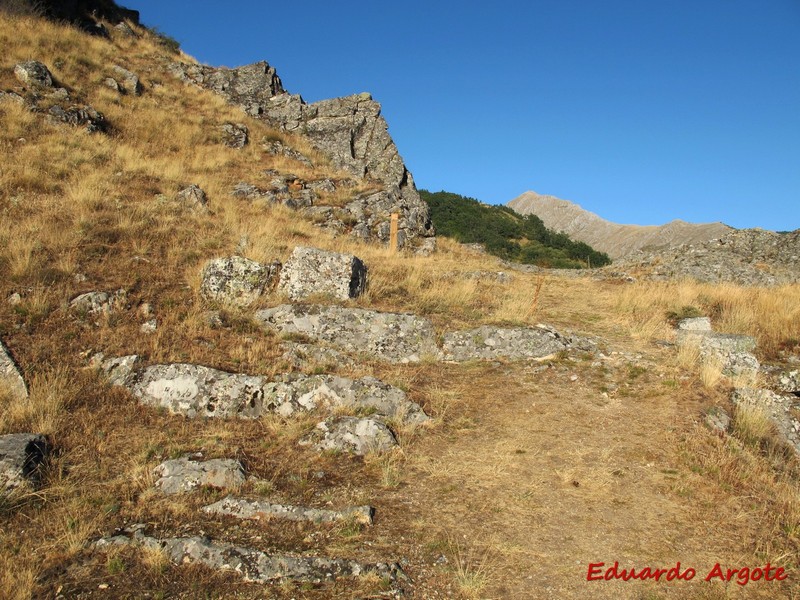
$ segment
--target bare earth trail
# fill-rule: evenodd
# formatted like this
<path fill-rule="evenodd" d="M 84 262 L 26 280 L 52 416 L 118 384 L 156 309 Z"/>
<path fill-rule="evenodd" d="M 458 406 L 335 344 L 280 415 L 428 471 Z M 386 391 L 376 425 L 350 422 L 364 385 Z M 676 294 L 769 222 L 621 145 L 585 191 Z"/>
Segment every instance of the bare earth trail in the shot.
<path fill-rule="evenodd" d="M 744 586 L 703 581 L 717 561 L 725 568 L 756 567 L 749 538 L 757 532 L 743 500 L 720 498 L 712 483 L 699 482 L 680 455 L 680 434 L 691 429 L 701 404 L 680 388 L 690 384 L 672 379 L 662 366 L 672 351 L 655 349 L 659 356 L 612 355 L 608 360 L 559 360 L 549 364 L 482 364 L 440 367 L 435 377 L 441 394 L 460 404 L 456 414 L 467 413 L 457 428 L 422 436 L 407 463 L 404 484 L 377 509 L 408 536 L 411 526 L 427 567 L 411 575 L 417 583 L 413 597 L 434 598 L 448 595 L 435 583 L 440 572 L 463 565 L 469 574 L 486 575 L 487 585 L 476 598 L 788 598 L 779 583 L 752 582 Z M 627 569 L 690 567 L 698 572 L 692 581 L 586 581 L 589 563 L 615 563 Z M 451 557 L 448 565 L 439 557 L 448 550 Z M 694 477 L 691 488 L 681 484 L 688 477 Z M 708 488 L 708 495 L 696 492 Z"/>

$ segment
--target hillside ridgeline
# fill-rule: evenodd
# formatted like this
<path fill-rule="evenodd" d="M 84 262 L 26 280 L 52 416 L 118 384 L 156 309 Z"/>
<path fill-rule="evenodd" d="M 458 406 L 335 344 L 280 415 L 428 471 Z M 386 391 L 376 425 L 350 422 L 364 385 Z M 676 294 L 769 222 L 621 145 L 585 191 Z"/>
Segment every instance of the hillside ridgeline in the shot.
<path fill-rule="evenodd" d="M 586 243 L 615 259 L 623 257 L 640 250 L 654 251 L 686 244 L 698 243 L 717 238 L 733 230 L 728 226 L 721 223 L 693 224 L 678 220 L 659 226 L 625 225 L 610 222 L 572 202 L 547 195 L 541 195 L 529 190 L 506 204 L 521 215 L 533 214 L 542 219 L 545 226 L 556 231 L 563 232 L 572 238 Z"/>

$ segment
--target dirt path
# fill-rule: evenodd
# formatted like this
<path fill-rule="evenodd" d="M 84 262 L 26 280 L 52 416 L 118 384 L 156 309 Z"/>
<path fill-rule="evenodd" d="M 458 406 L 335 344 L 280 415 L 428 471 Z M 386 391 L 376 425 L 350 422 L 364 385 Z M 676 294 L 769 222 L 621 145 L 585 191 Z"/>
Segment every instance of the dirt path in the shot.
<path fill-rule="evenodd" d="M 415 597 L 433 598 L 447 595 L 437 584 L 437 574 L 462 567 L 477 580 L 485 575 L 485 586 L 476 598 L 783 598 L 787 588 L 761 581 L 744 586 L 703 581 L 717 561 L 725 568 L 754 567 L 750 538 L 758 531 L 738 498 L 721 498 L 712 483 L 699 483 L 680 456 L 680 436 L 688 430 L 702 400 L 661 367 L 667 352 L 662 356 L 575 363 L 560 360 L 548 369 L 538 365 L 486 365 L 446 367 L 439 375 L 445 383 L 439 393 L 449 397 L 467 416 L 459 428 L 422 437 L 406 467 L 405 482 L 382 508 L 413 531 L 426 567 L 417 571 Z M 618 562 L 622 568 L 692 567 L 697 573 L 692 582 L 587 581 L 588 564 Z"/>

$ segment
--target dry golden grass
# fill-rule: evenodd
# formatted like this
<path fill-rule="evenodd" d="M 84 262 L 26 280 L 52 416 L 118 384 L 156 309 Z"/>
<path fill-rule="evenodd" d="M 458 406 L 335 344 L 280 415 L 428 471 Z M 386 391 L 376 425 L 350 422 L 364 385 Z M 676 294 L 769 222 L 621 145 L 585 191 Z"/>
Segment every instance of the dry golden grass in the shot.
<path fill-rule="evenodd" d="M 162 69 L 171 58 L 146 32 L 138 40 L 112 34 L 111 41 L 88 37 L 70 28 L 39 21 L 0 17 L 0 87 L 14 89 L 13 63 L 33 58 L 43 61 L 75 97 L 104 113 L 113 127 L 111 135 L 96 135 L 52 124 L 9 101 L 0 104 L 0 333 L 18 358 L 30 388 L 28 401 L 0 397 L 0 433 L 28 430 L 50 434 L 58 449 L 42 490 L 0 507 L 0 590 L 11 598 L 54 597 L 59 585 L 68 585 L 65 595 L 96 594 L 97 581 L 119 582 L 119 589 L 148 586 L 151 597 L 205 594 L 201 584 L 211 580 L 213 590 L 255 598 L 265 593 L 196 571 L 169 568 L 161 554 L 112 554 L 97 565 L 88 560 L 87 542 L 126 523 L 146 522 L 165 534 L 205 532 L 248 544 L 267 538 L 271 547 L 379 559 L 413 552 L 439 534 L 439 515 L 458 529 L 464 522 L 417 503 L 419 540 L 408 534 L 407 498 L 414 495 L 466 504 L 480 516 L 468 540 L 455 544 L 442 589 L 452 583 L 466 596 L 479 597 L 527 564 L 549 557 L 514 528 L 492 538 L 480 538 L 483 522 L 531 527 L 550 519 L 557 529 L 569 525 L 554 509 L 566 501 L 591 530 L 588 516 L 639 493 L 643 503 L 663 501 L 659 480 L 636 460 L 655 451 L 642 441 L 649 432 L 642 424 L 633 440 L 618 426 L 611 441 L 585 419 L 598 419 L 611 430 L 616 425 L 607 412 L 628 410 L 628 403 L 649 402 L 644 409 L 660 416 L 665 402 L 678 422 L 718 388 L 680 387 L 673 403 L 657 382 L 648 387 L 637 379 L 633 390 L 606 401 L 588 386 L 575 391 L 578 402 L 562 406 L 568 379 L 541 386 L 525 365 L 447 367 L 428 361 L 416 366 L 317 365 L 350 377 L 373 374 L 408 391 L 435 418 L 420 428 L 396 426 L 402 446 L 396 452 L 359 461 L 297 448 L 297 441 L 315 425 L 316 415 L 248 422 L 194 422 L 142 407 L 83 367 L 94 351 L 114 355 L 137 353 L 150 362 L 184 361 L 269 376 L 282 372 L 280 339 L 258 330 L 249 311 L 223 310 L 224 329 L 212 329 L 205 318 L 210 306 L 198 297 L 199 273 L 206 260 L 238 251 L 257 261 L 285 260 L 297 244 L 357 254 L 369 267 L 369 291 L 350 305 L 426 315 L 440 332 L 484 324 L 527 325 L 543 322 L 599 336 L 628 351 L 647 349 L 649 340 L 671 336 L 667 313 L 692 305 L 712 316 L 716 330 L 754 334 L 769 355 L 800 340 L 800 303 L 797 285 L 764 290 L 679 282 L 626 284 L 515 272 L 510 283 L 470 278 L 468 272 L 505 270 L 498 260 L 473 254 L 451 240 L 439 239 L 439 253 L 425 259 L 327 234 L 285 207 L 236 199 L 229 192 L 239 180 L 266 186 L 270 168 L 306 179 L 347 179 L 300 138 L 274 131 L 214 96 L 175 80 Z M 237 456 L 263 482 L 250 490 L 298 503 L 379 503 L 384 521 L 372 531 L 321 531 L 244 524 L 241 530 L 197 515 L 204 498 L 163 499 L 152 492 L 154 466 L 165 459 L 200 450 L 208 457 Z M 768 530 L 757 542 L 780 554 L 797 550 L 797 477 L 788 467 L 773 471 L 768 457 L 698 435 L 683 441 L 687 457 L 731 489 L 769 501 Z M 82 291 L 128 289 L 130 307 L 107 319 L 88 319 L 67 310 L 68 301 Z M 120 96 L 101 84 L 115 62 L 140 74 L 146 92 L 140 97 Z M 217 125 L 227 121 L 246 123 L 252 143 L 240 151 L 222 146 Z M 174 200 L 177 190 L 194 182 L 209 193 L 209 212 L 192 212 Z M 304 589 L 288 585 L 269 590 L 279 597 L 352 597 L 348 588 Z M 312 159 L 314 167 L 264 152 L 260 140 L 278 139 Z M 341 188 L 323 200 L 336 207 L 371 188 L 367 183 Z M 153 335 L 141 336 L 139 304 L 152 304 L 159 326 Z M 554 360 L 549 374 L 588 365 Z M 678 362 L 686 369 L 698 361 L 690 350 L 681 350 Z M 646 483 L 622 480 L 620 463 Z M 285 299 L 272 292 L 258 306 L 274 305 Z M 699 494 L 704 484 L 692 481 L 686 493 Z M 15 307 L 4 301 L 14 291 L 22 295 Z M 37 556 L 38 562 L 21 565 L 18 556 Z M 564 410 L 575 412 L 571 421 L 557 422 Z M 619 544 L 633 543 L 620 527 Z M 505 393 L 519 406 L 507 410 Z M 720 541 L 727 551 L 738 539 Z"/>

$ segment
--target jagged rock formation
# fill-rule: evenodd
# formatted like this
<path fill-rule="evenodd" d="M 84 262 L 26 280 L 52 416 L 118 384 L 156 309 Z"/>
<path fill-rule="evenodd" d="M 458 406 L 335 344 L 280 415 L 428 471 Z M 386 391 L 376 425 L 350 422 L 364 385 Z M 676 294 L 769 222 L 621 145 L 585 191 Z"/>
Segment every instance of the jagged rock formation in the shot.
<path fill-rule="evenodd" d="M 350 521 L 366 525 L 371 525 L 374 511 L 370 506 L 358 506 L 340 510 L 318 509 L 314 508 L 273 503 L 261 500 L 250 500 L 242 498 L 228 497 L 213 504 L 203 507 L 203 513 L 232 516 L 241 519 L 265 520 L 274 518 L 291 521 L 306 521 L 314 523 L 328 523 L 340 521 Z"/>
<path fill-rule="evenodd" d="M 697 243 L 717 238 L 731 231 L 730 227 L 721 223 L 693 224 L 678 220 L 659 226 L 622 225 L 608 221 L 574 203 L 551 196 L 542 195 L 529 191 L 508 202 L 508 206 L 523 215 L 534 214 L 542 220 L 545 226 L 556 231 L 562 231 L 572 238 L 586 243 L 598 250 L 606 253 L 615 260 L 645 248 L 662 249 L 689 243 Z"/>
<path fill-rule="evenodd" d="M 234 69 L 175 63 L 168 67 L 171 73 L 182 80 L 214 91 L 245 110 L 250 115 L 263 119 L 276 128 L 303 135 L 317 149 L 331 159 L 333 165 L 350 173 L 356 178 L 372 180 L 381 185 L 380 191 L 356 198 L 341 210 L 350 213 L 361 226 L 352 230 L 360 238 L 389 241 L 389 217 L 392 212 L 400 213 L 398 242 L 401 247 L 414 238 L 431 237 L 434 232 L 428 216 L 427 205 L 420 199 L 411 174 L 406 168 L 390 135 L 379 104 L 366 93 L 308 104 L 298 95 L 292 95 L 286 92 L 274 68 L 263 61 Z"/>
<path fill-rule="evenodd" d="M 276 580 L 287 579 L 319 583 L 342 577 L 355 577 L 371 574 L 393 581 L 404 575 L 397 564 L 365 564 L 352 560 L 322 558 L 307 556 L 271 555 L 257 550 L 209 540 L 201 537 L 157 539 L 136 531 L 132 537 L 121 535 L 99 540 L 94 547 L 101 549 L 118 546 L 135 545 L 164 552 L 173 564 L 200 564 L 216 570 L 239 573 L 244 581 L 264 584 Z"/>
<path fill-rule="evenodd" d="M 614 266 L 628 270 L 642 270 L 647 277 L 655 279 L 690 277 L 707 283 L 732 282 L 744 285 L 768 286 L 800 282 L 800 230 L 782 234 L 760 229 L 733 230 L 717 239 L 691 245 L 686 245 L 651 253 L 642 252 L 627 257 Z"/>

